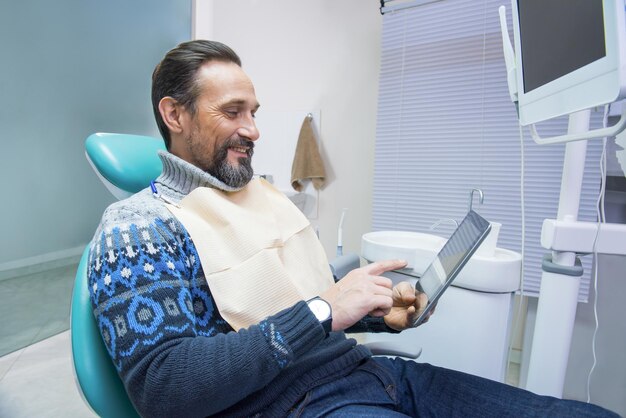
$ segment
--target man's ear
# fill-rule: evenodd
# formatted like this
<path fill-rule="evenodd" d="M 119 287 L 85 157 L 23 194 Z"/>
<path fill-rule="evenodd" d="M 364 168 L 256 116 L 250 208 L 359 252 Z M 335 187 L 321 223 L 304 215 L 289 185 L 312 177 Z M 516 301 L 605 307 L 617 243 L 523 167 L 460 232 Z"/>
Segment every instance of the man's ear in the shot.
<path fill-rule="evenodd" d="M 166 96 L 161 99 L 159 103 L 159 111 L 164 122 L 168 128 L 172 133 L 181 133 L 185 126 L 184 116 L 185 110 L 183 106 L 172 97 Z"/>

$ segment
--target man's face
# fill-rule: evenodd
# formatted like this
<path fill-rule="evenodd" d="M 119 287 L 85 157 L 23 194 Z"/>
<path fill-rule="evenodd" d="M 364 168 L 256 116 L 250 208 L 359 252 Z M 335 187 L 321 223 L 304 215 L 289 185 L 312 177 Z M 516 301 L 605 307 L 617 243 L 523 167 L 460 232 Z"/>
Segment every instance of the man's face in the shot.
<path fill-rule="evenodd" d="M 254 143 L 260 136 L 253 118 L 259 106 L 251 81 L 239 66 L 233 63 L 216 61 L 207 63 L 199 69 L 197 78 L 200 92 L 196 102 L 196 111 L 194 116 L 187 112 L 186 128 L 183 134 L 184 143 L 179 144 L 182 149 L 181 157 L 232 187 L 240 188 L 249 182 L 253 174 L 251 165 Z"/>

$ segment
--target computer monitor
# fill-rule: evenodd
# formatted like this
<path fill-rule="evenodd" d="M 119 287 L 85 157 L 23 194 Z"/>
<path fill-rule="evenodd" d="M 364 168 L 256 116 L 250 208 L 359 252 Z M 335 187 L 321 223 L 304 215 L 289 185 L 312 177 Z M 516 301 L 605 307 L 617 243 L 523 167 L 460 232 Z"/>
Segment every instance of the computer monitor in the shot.
<path fill-rule="evenodd" d="M 520 123 L 526 125 L 617 101 L 626 97 L 626 33 L 624 0 L 512 0 L 512 10 L 515 50 L 517 87 Z"/>

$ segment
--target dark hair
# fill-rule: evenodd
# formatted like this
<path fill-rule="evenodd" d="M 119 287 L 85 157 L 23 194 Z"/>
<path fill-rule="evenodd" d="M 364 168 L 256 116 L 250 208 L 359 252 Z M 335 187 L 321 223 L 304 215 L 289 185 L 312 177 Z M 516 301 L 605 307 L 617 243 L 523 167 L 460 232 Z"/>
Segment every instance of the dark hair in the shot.
<path fill-rule="evenodd" d="M 196 110 L 195 104 L 199 93 L 199 87 L 196 82 L 196 75 L 199 68 L 207 62 L 213 60 L 231 62 L 241 66 L 241 61 L 237 54 L 229 47 L 219 42 L 204 40 L 195 40 L 182 43 L 167 53 L 163 59 L 156 67 L 152 76 L 152 100 L 153 110 L 158 127 L 168 150 L 171 142 L 169 129 L 165 124 L 159 111 L 159 102 L 164 97 L 172 97 L 194 115 Z"/>

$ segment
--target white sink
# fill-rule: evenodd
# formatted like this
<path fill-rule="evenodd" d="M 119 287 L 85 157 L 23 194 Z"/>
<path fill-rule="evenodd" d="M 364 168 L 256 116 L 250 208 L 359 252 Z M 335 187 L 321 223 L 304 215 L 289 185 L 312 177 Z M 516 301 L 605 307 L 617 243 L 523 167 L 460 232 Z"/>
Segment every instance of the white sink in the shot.
<path fill-rule="evenodd" d="M 380 231 L 367 233 L 362 236 L 361 256 L 369 262 L 392 259 L 405 259 L 408 263 L 404 272 L 414 276 L 421 276 L 443 246 L 447 240 L 437 235 L 404 231 Z M 467 263 L 453 283 L 454 286 L 485 292 L 502 293 L 513 292 L 519 288 L 521 260 L 521 254 L 502 248 L 496 248 L 488 255 L 475 254 Z"/>
<path fill-rule="evenodd" d="M 492 256 L 482 256 L 475 253 L 461 271 L 453 283 L 454 286 L 466 288 L 472 290 L 497 293 L 506 293 L 518 290 L 520 286 L 521 262 L 522 261 L 521 254 L 504 248 L 495 248 Z"/>
<path fill-rule="evenodd" d="M 365 259 L 370 262 L 393 259 L 402 259 L 408 262 L 406 269 L 409 274 L 421 276 L 426 269 L 443 246 L 446 241 L 444 238 L 431 234 L 403 231 L 378 231 L 364 234 L 362 237 L 361 250 L 361 256 Z"/>

